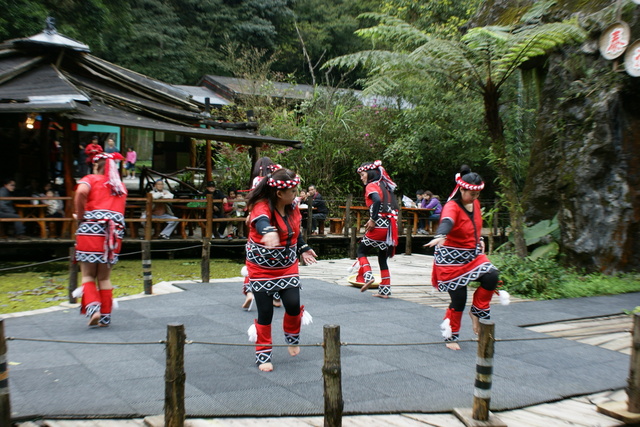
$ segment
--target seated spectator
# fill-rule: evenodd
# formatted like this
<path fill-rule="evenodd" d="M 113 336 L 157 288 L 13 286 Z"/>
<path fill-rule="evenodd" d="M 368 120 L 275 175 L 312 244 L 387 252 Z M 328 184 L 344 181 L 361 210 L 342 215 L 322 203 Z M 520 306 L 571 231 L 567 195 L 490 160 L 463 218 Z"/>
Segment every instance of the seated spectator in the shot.
<path fill-rule="evenodd" d="M 0 200 L 0 218 L 21 218 L 16 212 L 12 200 Z M 3 182 L 3 186 L 0 190 L 0 197 L 12 197 L 12 194 L 15 190 L 16 184 L 13 179 L 7 179 Z M 15 228 L 15 234 L 17 239 L 29 239 L 25 234 L 25 228 L 22 222 L 17 221 L 12 223 Z"/>
<path fill-rule="evenodd" d="M 135 179 L 135 166 L 137 159 L 137 154 L 133 148 L 134 147 L 128 147 L 128 150 L 126 154 L 125 161 L 125 167 L 127 175 L 127 178 Z"/>
<path fill-rule="evenodd" d="M 152 207 L 152 219 L 178 219 L 173 213 L 169 204 L 167 203 L 154 203 Z M 153 200 L 166 199 L 173 199 L 174 195 L 164 188 L 165 185 L 162 179 L 157 179 L 151 192 Z M 159 235 L 161 239 L 168 240 L 178 224 L 178 222 L 173 221 L 169 221 Z M 146 212 L 143 211 L 142 218 L 146 218 Z"/>
<path fill-rule="evenodd" d="M 230 191 L 228 200 L 232 207 L 232 211 L 226 216 L 232 218 L 242 218 L 246 216 L 246 202 L 244 196 L 244 194 L 240 192 Z M 238 231 L 240 226 L 241 228 L 243 223 L 231 222 L 227 228 L 227 238 L 239 237 Z"/>
<path fill-rule="evenodd" d="M 305 209 L 308 207 L 306 203 L 308 195 L 306 191 L 302 189 L 299 192 L 298 198 L 297 196 L 295 200 L 297 204 L 300 209 Z"/>
<path fill-rule="evenodd" d="M 414 203 L 413 208 L 420 208 L 422 203 L 423 198 L 424 190 L 420 189 L 416 191 L 416 200 Z"/>
<path fill-rule="evenodd" d="M 423 194 L 422 203 L 421 208 L 426 209 L 435 209 L 427 219 L 430 222 L 434 222 L 439 221 L 441 212 L 442 210 L 442 206 L 437 196 L 434 196 L 432 192 L 427 190 Z M 429 234 L 424 228 L 425 221 L 421 219 L 422 223 L 422 228 L 419 227 L 418 234 Z"/>
<path fill-rule="evenodd" d="M 213 181 L 208 181 L 206 184 L 206 190 L 204 191 L 204 195 L 211 194 L 213 199 L 218 201 L 213 203 L 213 218 L 224 218 L 225 214 L 224 209 L 224 205 L 228 202 L 226 197 L 222 191 L 216 188 L 216 183 Z M 213 226 L 213 233 L 212 238 L 223 238 L 227 224 L 226 222 L 218 222 L 218 226 Z"/>
<path fill-rule="evenodd" d="M 47 205 L 46 212 L 46 218 L 64 218 L 64 204 L 62 200 L 56 199 L 49 199 L 47 200 L 43 200 L 43 204 Z M 53 221 L 49 223 L 49 237 L 53 238 L 58 235 L 58 222 Z M 57 193 L 52 189 L 50 188 L 45 191 L 44 195 L 47 197 L 58 197 Z"/>
<path fill-rule="evenodd" d="M 312 229 L 316 230 L 317 226 L 319 220 L 324 221 L 328 214 L 328 208 L 325 201 L 321 195 L 316 189 L 315 185 L 310 185 L 308 188 L 308 192 L 307 203 L 310 203 L 313 209 L 312 218 Z M 315 232 L 314 230 L 314 234 L 318 234 Z"/>

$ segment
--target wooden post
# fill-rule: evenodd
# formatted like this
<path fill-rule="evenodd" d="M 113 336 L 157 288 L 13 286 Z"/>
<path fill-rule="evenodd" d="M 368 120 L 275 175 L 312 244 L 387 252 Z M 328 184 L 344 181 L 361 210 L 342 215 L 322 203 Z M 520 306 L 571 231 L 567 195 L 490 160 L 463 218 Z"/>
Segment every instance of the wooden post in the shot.
<path fill-rule="evenodd" d="M 144 230 L 145 240 L 150 241 L 152 237 L 153 224 L 152 223 L 152 213 L 153 199 L 151 193 L 147 193 L 146 198 L 145 210 L 146 214 L 145 213 L 146 218 Z"/>
<path fill-rule="evenodd" d="M 152 294 L 152 279 L 151 256 L 151 244 L 149 240 L 145 240 L 141 242 L 142 258 L 143 281 L 144 287 L 144 292 L 147 296 Z"/>
<path fill-rule="evenodd" d="M 488 320 L 480 319 L 480 328 L 477 353 L 475 382 L 473 402 L 473 406 L 471 410 L 465 409 L 454 408 L 454 413 L 466 426 L 507 427 L 504 423 L 489 411 L 490 407 L 494 348 L 494 344 L 495 340 L 494 336 L 495 324 Z"/>
<path fill-rule="evenodd" d="M 407 255 L 411 255 L 412 253 L 412 232 L 413 226 L 409 221 L 407 225 L 406 237 L 405 242 L 406 240 L 405 254 Z M 401 227 L 401 225 L 398 226 Z"/>
<path fill-rule="evenodd" d="M 202 250 L 201 269 L 202 283 L 210 283 L 210 248 L 211 242 L 209 238 L 205 236 L 202 239 Z"/>
<path fill-rule="evenodd" d="M 350 212 L 353 200 L 353 196 L 354 195 L 350 194 L 347 197 L 345 207 L 345 221 L 343 231 L 344 229 L 344 237 L 349 237 L 350 221 Z"/>
<path fill-rule="evenodd" d="M 480 329 L 477 354 L 476 371 L 476 377 L 474 393 L 472 415 L 474 420 L 483 421 L 487 421 L 489 417 L 489 412 L 491 396 L 492 375 L 494 348 L 494 334 L 495 324 L 490 321 L 480 320 Z"/>
<path fill-rule="evenodd" d="M 349 255 L 350 259 L 354 259 L 356 258 L 357 248 L 357 226 L 353 226 L 351 229 L 350 241 L 349 246 Z"/>
<path fill-rule="evenodd" d="M 398 211 L 397 224 L 398 232 L 398 236 L 401 236 L 404 232 L 403 228 L 402 227 L 402 220 L 403 218 L 402 213 L 402 209 L 401 207 L 403 206 L 401 196 L 397 196 Z"/>
<path fill-rule="evenodd" d="M 167 330 L 166 359 L 165 386 L 165 400 L 164 404 L 165 412 L 165 427 L 183 427 L 185 419 L 185 402 L 184 404 L 186 375 L 184 369 L 184 347 L 186 340 L 184 325 L 180 324 L 169 324 Z"/>
<path fill-rule="evenodd" d="M 206 213 L 205 234 L 207 239 L 211 239 L 213 235 L 213 225 L 212 221 L 213 215 L 213 209 L 212 194 L 206 194 Z"/>
<path fill-rule="evenodd" d="M 630 363 L 630 367 L 627 390 L 628 399 L 628 403 L 621 401 L 609 401 L 597 405 L 597 411 L 608 416 L 621 420 L 626 424 L 631 425 L 636 425 L 640 424 L 640 313 L 633 314 L 634 319 Z"/>
<path fill-rule="evenodd" d="M 11 426 L 11 409 L 10 405 L 9 382 L 7 358 L 7 349 L 4 328 L 4 319 L 0 318 L 0 425 L 5 426 Z"/>
<path fill-rule="evenodd" d="M 324 331 L 324 364 L 322 369 L 324 381 L 324 427 L 337 427 L 342 426 L 342 416 L 344 403 L 342 398 L 341 377 L 340 338 L 340 329 L 339 325 L 325 325 L 323 329 Z"/>
<path fill-rule="evenodd" d="M 632 341 L 632 347 L 630 363 L 630 371 L 627 390 L 628 396 L 628 410 L 633 413 L 640 413 L 640 313 L 634 313 L 634 319 Z"/>
<path fill-rule="evenodd" d="M 308 202 L 307 215 L 307 222 L 306 227 L 304 233 L 304 240 L 308 242 L 309 235 L 311 235 L 313 230 L 312 229 L 313 219 L 312 214 L 313 216 L 313 211 L 312 204 Z"/>
<path fill-rule="evenodd" d="M 69 273 L 68 290 L 69 303 L 76 303 L 76 298 L 72 295 L 74 291 L 77 287 L 78 265 L 75 261 L 75 247 L 69 247 L 69 266 L 68 271 Z"/>

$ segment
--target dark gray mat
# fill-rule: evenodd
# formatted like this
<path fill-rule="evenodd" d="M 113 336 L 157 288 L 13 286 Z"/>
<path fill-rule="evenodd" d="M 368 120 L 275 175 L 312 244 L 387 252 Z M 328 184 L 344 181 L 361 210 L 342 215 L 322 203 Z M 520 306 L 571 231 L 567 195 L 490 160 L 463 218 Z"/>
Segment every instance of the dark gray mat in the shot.
<path fill-rule="evenodd" d="M 184 323 L 188 341 L 247 343 L 246 331 L 257 313 L 241 311 L 241 283 L 181 284 L 185 292 L 124 301 L 114 313 L 112 327 L 89 330 L 76 309 L 5 319 L 6 336 L 112 343 L 95 345 L 9 340 L 10 386 L 13 417 L 125 417 L 157 414 L 163 411 L 165 352 L 159 341 L 166 339 L 167 323 Z M 395 299 L 380 300 L 358 290 L 317 280 L 305 280 L 302 299 L 315 322 L 302 328 L 302 341 L 306 344 L 321 343 L 324 324 L 340 324 L 342 343 L 395 343 L 391 346 L 342 346 L 342 380 L 345 413 L 449 412 L 455 407 L 472 407 L 477 344 L 462 342 L 462 351 L 454 352 L 445 349 L 438 330 L 443 310 Z M 299 357 L 290 358 L 285 347 L 274 347 L 274 373 L 261 373 L 254 364 L 253 348 L 192 343 L 185 347 L 186 409 L 190 417 L 249 415 L 253 416 L 316 415 L 323 413 L 322 347 L 303 347 Z M 496 343 L 491 407 L 494 411 L 512 409 L 589 393 L 626 387 L 630 358 L 620 353 L 564 339 L 507 341 Z M 497 339 L 533 338 L 546 336 L 524 329 L 522 325 L 618 313 L 640 305 L 640 294 L 524 303 L 492 307 Z M 284 309 L 275 309 L 273 328 L 274 344 L 284 343 L 281 326 Z M 461 339 L 471 339 L 470 322 L 465 314 Z M 438 345 L 400 345 L 438 341 Z"/>

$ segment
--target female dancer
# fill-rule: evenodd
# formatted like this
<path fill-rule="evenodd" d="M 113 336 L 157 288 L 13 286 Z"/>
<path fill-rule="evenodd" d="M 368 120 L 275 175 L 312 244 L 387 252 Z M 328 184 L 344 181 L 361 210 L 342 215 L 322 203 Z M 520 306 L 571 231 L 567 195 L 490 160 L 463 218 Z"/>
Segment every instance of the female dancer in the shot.
<path fill-rule="evenodd" d="M 474 333 L 479 334 L 479 318 L 490 319 L 490 302 L 499 281 L 497 268 L 492 264 L 484 253 L 485 245 L 481 236 L 482 222 L 480 203 L 478 199 L 480 192 L 485 186 L 479 174 L 471 172 L 468 166 L 463 165 L 459 174 L 456 175 L 456 187 L 442 210 L 440 224 L 433 239 L 424 246 L 435 247 L 432 285 L 442 292 L 447 291 L 452 299 L 441 326 L 447 349 L 460 350 L 458 341 L 461 320 L 467 298 L 467 284 L 471 281 L 477 281 L 481 284 L 474 293 L 470 314 L 472 320 Z M 508 293 L 500 291 L 503 304 L 508 303 Z"/>
<path fill-rule="evenodd" d="M 294 356 L 300 353 L 299 340 L 300 329 L 303 318 L 310 319 L 300 302 L 300 283 L 298 269 L 298 251 L 306 264 L 316 263 L 316 254 L 302 239 L 300 228 L 301 213 L 294 203 L 301 178 L 289 169 L 280 169 L 268 175 L 249 193 L 248 204 L 250 226 L 248 241 L 246 247 L 246 265 L 248 269 L 250 289 L 254 296 L 258 311 L 258 317 L 248 331 L 251 341 L 256 342 L 256 362 L 261 371 L 272 371 L 271 354 L 272 344 L 271 325 L 273 314 L 273 298 L 278 292 L 285 308 L 283 327 L 286 341 L 289 345 L 289 355 Z"/>
<path fill-rule="evenodd" d="M 393 193 L 396 185 L 387 174 L 380 161 L 376 160 L 375 162 L 363 163 L 357 170 L 365 187 L 365 201 L 370 213 L 370 218 L 365 225 L 365 234 L 358 247 L 356 255 L 360 266 L 356 281 L 363 284 L 360 290 L 364 292 L 375 281 L 366 255 L 368 246 L 378 248 L 378 261 L 381 273 L 381 280 L 376 297 L 389 298 L 391 293 L 390 284 L 390 276 L 387 259 L 393 257 L 398 240 L 397 225 L 398 205 Z"/>
<path fill-rule="evenodd" d="M 265 176 L 272 173 L 281 168 L 281 165 L 274 163 L 270 158 L 265 156 L 257 160 L 252 171 L 251 180 L 252 183 L 251 190 L 255 189 Z M 241 272 L 244 277 L 243 292 L 245 295 L 245 300 L 241 307 L 250 312 L 254 301 L 254 298 L 249 286 L 249 282 L 248 273 L 244 267 Z M 281 300 L 277 292 L 275 292 L 273 300 L 273 305 L 277 307 L 281 307 Z M 247 215 L 246 223 L 248 227 L 250 219 Z"/>
<path fill-rule="evenodd" d="M 111 321 L 112 298 L 111 267 L 117 262 L 124 233 L 124 214 L 127 191 L 121 180 L 114 160 L 124 159 L 119 153 L 99 153 L 93 156 L 93 173 L 82 178 L 78 183 L 74 201 L 75 212 L 72 217 L 81 220 L 76 233 L 76 259 L 80 264 L 83 285 L 74 292 L 74 297 L 82 296 L 81 305 L 81 313 L 89 317 L 89 327 L 99 326 L 108 327 Z"/>

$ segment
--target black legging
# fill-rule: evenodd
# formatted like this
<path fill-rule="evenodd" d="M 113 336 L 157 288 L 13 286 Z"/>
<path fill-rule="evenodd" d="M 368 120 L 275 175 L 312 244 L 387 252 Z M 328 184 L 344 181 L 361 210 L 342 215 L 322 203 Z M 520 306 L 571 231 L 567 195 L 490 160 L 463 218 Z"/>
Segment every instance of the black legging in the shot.
<path fill-rule="evenodd" d="M 457 311 L 464 311 L 467 300 L 467 286 L 459 286 L 457 289 L 448 291 L 451 299 L 449 307 Z M 499 278 L 499 274 L 497 270 L 493 270 L 480 276 L 477 280 L 484 289 L 492 291 L 496 289 Z"/>
<path fill-rule="evenodd" d="M 387 260 L 388 258 L 387 249 L 383 250 L 378 250 L 378 260 L 379 266 L 381 270 L 388 270 L 388 265 Z M 368 246 L 361 242 L 358 247 L 356 254 L 357 258 L 366 257 L 369 246 Z"/>
<path fill-rule="evenodd" d="M 272 321 L 274 311 L 273 300 L 273 294 L 270 295 L 265 292 L 253 292 L 258 314 L 257 322 L 261 325 L 270 325 Z M 287 314 L 291 316 L 296 316 L 300 314 L 300 289 L 296 287 L 297 288 L 290 288 L 278 291 Z"/>

